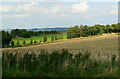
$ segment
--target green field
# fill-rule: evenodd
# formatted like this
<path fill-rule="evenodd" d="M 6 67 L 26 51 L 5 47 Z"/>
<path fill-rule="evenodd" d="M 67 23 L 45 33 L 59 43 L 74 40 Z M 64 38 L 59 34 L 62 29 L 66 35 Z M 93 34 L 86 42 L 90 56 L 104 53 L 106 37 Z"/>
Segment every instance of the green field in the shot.
<path fill-rule="evenodd" d="M 29 38 L 13 38 L 12 41 L 14 41 L 15 46 L 16 45 L 18 40 L 19 40 L 19 44 L 22 45 L 24 40 L 26 41 L 26 44 L 29 44 L 32 39 L 34 41 L 32 42 L 37 41 L 39 44 L 40 40 L 42 43 L 43 41 L 44 36 L 42 35 L 40 36 L 33 36 Z M 67 39 L 67 34 L 66 33 L 64 34 L 57 34 L 57 38 Z M 51 35 L 47 35 L 47 41 L 51 41 Z M 53 36 L 55 37 L 55 35 Z M 54 38 L 54 39 L 55 39 L 56 38 Z M 11 46 L 11 43 L 10 44 Z"/>

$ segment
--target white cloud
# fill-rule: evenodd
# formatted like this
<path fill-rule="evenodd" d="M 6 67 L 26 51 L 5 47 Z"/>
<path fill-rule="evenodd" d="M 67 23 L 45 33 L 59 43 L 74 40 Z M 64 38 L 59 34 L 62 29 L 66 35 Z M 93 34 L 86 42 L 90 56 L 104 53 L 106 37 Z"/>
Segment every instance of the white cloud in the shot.
<path fill-rule="evenodd" d="M 79 4 L 73 4 L 72 7 L 72 11 L 76 13 L 84 13 L 85 12 L 90 8 L 86 1 L 82 1 L 84 2 L 80 2 Z"/>
<path fill-rule="evenodd" d="M 22 12 L 20 11 L 24 12 L 22 11 L 29 12 L 33 12 L 38 5 L 39 7 L 39 4 L 37 3 L 31 2 L 33 3 L 27 3 L 22 5 L 18 5 L 16 8 L 17 13 L 18 12 Z"/>
<path fill-rule="evenodd" d="M 75 15 L 73 16 L 78 15 L 80 15 L 80 13 L 84 13 L 86 14 L 82 14 L 86 17 L 84 18 L 88 18 L 88 19 L 99 14 L 102 15 L 100 14 L 105 15 L 110 15 L 112 16 L 117 15 L 117 9 L 118 11 L 117 6 L 113 6 L 112 8 L 108 7 L 110 8 L 96 8 L 90 7 L 86 1 L 82 1 L 84 2 L 80 2 L 75 4 L 65 4 L 59 3 L 55 5 L 48 7 L 42 6 L 38 3 L 33 2 L 31 3 L 26 3 L 18 5 L 4 5 L 0 6 L 0 12 L 10 13 L 14 13 L 10 15 L 2 15 L 5 17 L 25 17 L 31 15 L 33 14 L 31 13 L 39 13 L 39 14 L 41 13 L 47 15 L 46 17 L 51 16 L 67 17 L 70 16 Z M 24 13 L 22 14 L 19 13 Z"/>
<path fill-rule="evenodd" d="M 117 15 L 118 13 L 118 6 L 114 5 L 112 10 L 110 12 L 111 15 Z"/>
<path fill-rule="evenodd" d="M 90 18 L 94 17 L 94 13 L 93 15 L 92 13 L 85 16 L 86 19 L 90 19 Z"/>
<path fill-rule="evenodd" d="M 12 12 L 23 12 L 34 11 L 34 9 L 40 4 L 36 3 L 32 2 L 33 3 L 27 3 L 20 5 L 16 6 L 10 5 L 1 5 L 0 8 L 0 12 L 7 12 L 5 13 Z"/>
<path fill-rule="evenodd" d="M 66 17 L 70 17 L 72 15 L 64 14 L 60 14 L 59 17 L 63 17 L 61 18 Z"/>
<path fill-rule="evenodd" d="M 55 6 L 51 6 L 49 9 L 47 6 L 47 8 L 43 6 L 41 6 L 37 3 L 31 2 L 33 3 L 27 3 L 20 5 L 16 6 L 10 5 L 2 5 L 2 9 L 0 9 L 1 12 L 36 12 L 47 13 L 51 13 L 49 12 L 53 13 L 62 12 L 67 12 L 67 11 L 71 12 L 71 10 L 74 12 L 84 12 L 88 10 L 89 8 L 88 4 L 86 3 L 88 2 L 82 1 L 84 2 L 80 2 L 79 4 L 73 4 L 72 6 L 70 5 L 64 4 L 66 5 L 60 4 L 56 4 Z"/>
<path fill-rule="evenodd" d="M 51 7 L 51 11 L 52 13 L 63 12 L 67 12 L 70 8 L 70 6 L 68 5 L 57 4 L 57 5 Z"/>
<path fill-rule="evenodd" d="M 0 8 L 0 12 L 12 12 L 15 8 L 11 5 L 4 5 L 2 6 L 1 4 Z"/>
<path fill-rule="evenodd" d="M 103 15 L 116 16 L 118 15 L 118 6 L 117 5 L 113 5 L 112 8 L 107 8 L 99 10 L 101 11 Z"/>
<path fill-rule="evenodd" d="M 11 14 L 7 15 L 4 15 L 1 17 L 6 18 L 19 18 L 28 17 L 28 15 L 26 14 Z"/>

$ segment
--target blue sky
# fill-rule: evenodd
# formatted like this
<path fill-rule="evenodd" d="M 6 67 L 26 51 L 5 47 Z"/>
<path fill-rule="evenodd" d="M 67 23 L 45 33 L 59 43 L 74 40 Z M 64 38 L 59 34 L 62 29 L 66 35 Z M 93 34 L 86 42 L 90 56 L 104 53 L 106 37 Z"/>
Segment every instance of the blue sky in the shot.
<path fill-rule="evenodd" d="M 85 24 L 90 26 L 96 24 L 105 24 L 103 25 L 117 23 L 118 21 L 118 2 L 93 2 L 85 1 L 81 1 L 79 2 L 20 2 L 22 3 L 14 2 L 3 2 L 1 6 L 0 7 L 0 13 L 2 13 L 2 29 L 6 29 L 21 28 L 36 28 L 53 27 L 70 27 L 76 25 L 85 25 Z M 2 6 L 2 10 L 1 8 Z"/>

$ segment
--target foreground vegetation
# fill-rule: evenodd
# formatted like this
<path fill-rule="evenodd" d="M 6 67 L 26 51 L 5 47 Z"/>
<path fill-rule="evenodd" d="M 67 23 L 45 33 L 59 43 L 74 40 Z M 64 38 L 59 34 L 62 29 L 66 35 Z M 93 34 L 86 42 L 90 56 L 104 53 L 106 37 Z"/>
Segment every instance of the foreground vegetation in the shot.
<path fill-rule="evenodd" d="M 112 55 L 110 58 L 112 59 L 110 60 L 105 60 L 103 61 L 99 59 L 100 55 L 98 53 L 98 57 L 97 60 L 94 56 L 93 57 L 89 51 L 87 51 L 83 50 L 76 54 L 71 53 L 67 50 L 65 49 L 60 50 L 62 51 L 56 51 L 50 52 L 43 50 L 42 50 L 38 52 L 20 52 L 16 51 L 15 53 L 11 52 L 3 52 L 2 61 L 3 77 L 117 77 L 118 75 L 118 62 L 116 59 L 116 55 Z"/>

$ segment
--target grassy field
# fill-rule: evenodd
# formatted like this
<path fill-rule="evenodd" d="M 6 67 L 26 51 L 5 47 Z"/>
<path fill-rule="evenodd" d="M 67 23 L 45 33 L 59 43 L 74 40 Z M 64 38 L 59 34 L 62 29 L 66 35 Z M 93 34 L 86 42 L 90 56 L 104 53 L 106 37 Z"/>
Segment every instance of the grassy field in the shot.
<path fill-rule="evenodd" d="M 116 57 L 114 54 L 111 58 L 112 61 L 100 61 L 98 57 L 98 59 L 94 59 L 92 55 L 92 58 L 91 55 L 89 51 L 83 51 L 75 55 L 71 53 L 67 50 L 65 49 L 60 50 L 62 51 L 54 51 L 50 53 L 49 51 L 42 50 L 41 53 L 35 52 L 30 53 L 26 52 L 22 53 L 22 52 L 17 53 L 19 52 L 12 53 L 10 52 L 3 52 L 2 66 L 3 76 L 4 77 L 117 77 L 118 75 L 118 62 L 116 61 Z"/>
<path fill-rule="evenodd" d="M 79 52 L 79 50 L 87 50 L 91 51 L 92 55 L 95 55 L 95 58 L 97 54 L 100 54 L 102 60 L 107 59 L 109 60 L 112 55 L 115 54 L 118 58 L 118 35 L 113 33 L 114 34 L 105 34 L 96 36 L 88 37 L 84 37 L 72 39 L 63 39 L 54 41 L 54 43 L 49 43 L 47 44 L 43 43 L 39 45 L 30 46 L 24 47 L 10 48 L 6 48 L 2 50 L 5 51 L 12 51 L 10 52 L 19 51 L 35 51 L 37 52 L 43 49 L 48 50 L 46 51 L 61 50 L 63 48 L 64 48 L 68 49 L 71 53 L 73 52 L 75 54 Z"/>
<path fill-rule="evenodd" d="M 26 44 L 29 44 L 32 39 L 34 43 L 34 41 L 41 42 L 39 41 L 43 42 L 43 40 L 44 36 L 42 35 L 40 36 L 33 36 L 29 38 L 14 38 L 13 37 L 12 42 L 13 40 L 16 46 L 18 40 L 19 40 L 19 44 L 22 45 L 24 40 L 26 41 Z M 67 34 L 57 34 L 58 39 L 59 38 L 62 37 L 63 39 L 67 39 Z M 47 35 L 47 41 L 51 41 L 51 35 Z M 55 35 L 54 36 L 55 38 Z M 11 43 L 10 44 L 11 46 Z"/>
<path fill-rule="evenodd" d="M 71 39 L 64 39 L 56 40 L 52 43 L 43 43 L 39 45 L 29 46 L 24 47 L 8 48 L 4 48 L 3 47 L 2 52 L 6 54 L 3 55 L 3 76 L 5 77 L 10 76 L 19 77 L 17 76 L 27 77 L 25 76 L 32 77 L 66 77 L 64 76 L 73 77 L 77 77 L 75 76 L 82 77 L 116 77 L 119 75 L 118 72 L 118 35 L 114 33 L 112 34 L 106 34 L 88 37 L 84 37 Z M 62 50 L 61 52 L 61 49 L 68 49 L 66 50 Z M 5 64 L 8 63 L 9 63 L 9 65 Z M 61 61 L 62 63 L 62 64 L 60 63 Z M 15 65 L 16 62 L 17 65 Z M 115 60 L 114 58 L 115 56 Z M 32 58 L 32 62 L 31 60 Z M 13 62 L 14 59 L 14 63 Z"/>

